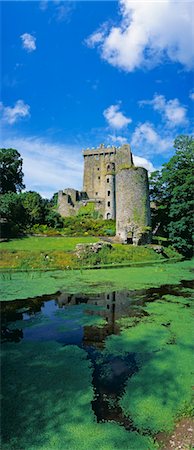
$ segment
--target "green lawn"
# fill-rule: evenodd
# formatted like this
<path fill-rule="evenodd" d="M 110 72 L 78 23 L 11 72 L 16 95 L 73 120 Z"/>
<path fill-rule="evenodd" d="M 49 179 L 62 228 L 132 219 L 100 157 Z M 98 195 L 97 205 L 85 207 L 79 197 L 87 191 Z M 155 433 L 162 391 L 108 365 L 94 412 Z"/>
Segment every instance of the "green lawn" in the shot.
<path fill-rule="evenodd" d="M 107 265 L 111 266 L 123 264 L 143 262 L 159 262 L 166 259 L 164 255 L 156 253 L 151 246 L 138 246 L 118 244 L 114 244 L 112 249 L 104 247 L 97 253 L 88 251 L 82 255 L 81 259 L 77 258 L 75 252 L 76 245 L 80 243 L 87 244 L 97 242 L 101 239 L 93 236 L 88 237 L 28 237 L 19 239 L 15 239 L 1 243 L 1 250 L 0 269 L 35 270 L 57 270 L 69 268 L 92 267 L 97 265 L 102 266 Z M 182 258 L 176 252 L 170 248 L 165 248 L 165 252 L 168 258 Z"/>
<path fill-rule="evenodd" d="M 52 251 L 57 250 L 70 251 L 74 250 L 76 245 L 79 243 L 89 243 L 98 241 L 101 238 L 90 236 L 91 237 L 50 237 L 49 238 L 45 237 L 29 237 L 18 239 L 14 239 L 7 242 L 1 243 L 1 250 L 18 251 L 38 251 L 36 252 L 43 251 Z"/>

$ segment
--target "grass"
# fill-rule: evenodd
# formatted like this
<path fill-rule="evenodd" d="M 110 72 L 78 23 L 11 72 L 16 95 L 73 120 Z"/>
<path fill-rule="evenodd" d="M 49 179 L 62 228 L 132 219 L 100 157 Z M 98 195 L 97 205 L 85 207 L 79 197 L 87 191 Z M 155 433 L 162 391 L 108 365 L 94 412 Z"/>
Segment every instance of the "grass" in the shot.
<path fill-rule="evenodd" d="M 92 386 L 92 370 L 85 351 L 75 346 L 69 346 L 63 347 L 54 342 L 42 343 L 27 343 L 11 344 L 4 345 L 2 351 L 3 366 L 2 375 L 3 388 L 2 393 L 2 450 L 16 450 L 20 449 L 31 450 L 62 450 L 66 449 L 77 450 L 94 450 L 98 447 L 102 450 L 111 450 L 121 448 L 128 450 L 152 450 L 156 447 L 151 439 L 136 432 L 129 432 L 115 423 L 97 423 L 92 409 L 91 402 L 94 398 L 94 394 Z"/>
<path fill-rule="evenodd" d="M 60 250 L 65 252 L 69 251 L 73 251 L 78 243 L 85 243 L 96 242 L 97 238 L 92 236 L 86 237 L 48 237 L 50 238 L 42 237 L 29 237 L 18 239 L 14 239 L 7 242 L 1 243 L 1 250 L 18 251 L 32 251 L 43 252 Z"/>
<path fill-rule="evenodd" d="M 113 249 L 104 248 L 98 253 L 88 251 L 82 255 L 80 259 L 76 257 L 75 248 L 78 243 L 82 243 L 87 244 L 99 241 L 99 238 L 91 237 L 51 237 L 47 238 L 39 237 L 31 237 L 19 239 L 14 239 L 8 242 L 1 243 L 1 252 L 0 269 L 34 270 L 35 269 L 45 270 L 52 269 L 60 269 L 98 266 L 109 265 L 114 265 L 154 261 L 161 261 L 165 260 L 164 256 L 156 253 L 151 246 L 144 246 L 136 247 L 132 245 L 127 246 L 120 244 L 113 244 Z M 173 250 L 169 248 L 164 250 L 169 258 L 179 258 L 179 255 Z"/>
<path fill-rule="evenodd" d="M 183 262 L 171 263 L 163 265 L 158 264 L 142 267 L 130 267 L 115 269 L 88 270 L 86 271 L 74 270 L 39 272 L 9 272 L 0 274 L 1 284 L 1 300 L 9 300 L 30 298 L 46 294 L 50 294 L 64 290 L 70 293 L 89 293 L 108 292 L 116 290 L 130 290 L 156 287 L 165 284 L 175 284 L 179 283 L 181 279 L 191 280 L 193 277 L 191 271 L 193 265 L 193 261 L 185 261 Z"/>

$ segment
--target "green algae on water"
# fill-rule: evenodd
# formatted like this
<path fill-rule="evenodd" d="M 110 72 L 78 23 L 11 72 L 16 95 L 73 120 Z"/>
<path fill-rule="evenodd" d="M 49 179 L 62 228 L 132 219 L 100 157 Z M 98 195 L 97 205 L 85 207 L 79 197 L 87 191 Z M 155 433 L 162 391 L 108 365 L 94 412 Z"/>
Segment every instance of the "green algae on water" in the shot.
<path fill-rule="evenodd" d="M 40 272 L 34 272 L 0 273 L 1 283 L 1 300 L 9 300 L 31 298 L 42 295 L 55 293 L 58 291 L 65 291 L 71 293 L 75 293 L 82 292 L 83 294 L 107 292 L 107 287 L 110 293 L 116 290 L 130 290 L 157 287 L 166 284 L 177 284 L 183 279 L 188 280 L 192 280 L 193 276 L 191 272 L 192 265 L 192 261 L 181 262 L 161 265 L 156 265 L 141 267 L 132 267 L 112 269 L 88 270 L 79 271 L 79 270 Z"/>
<path fill-rule="evenodd" d="M 29 343 L 11 344 L 4 345 L 2 349 L 3 368 L 2 373 L 2 430 L 2 450 L 16 450 L 20 449 L 31 450 L 63 450 L 67 448 L 74 450 L 95 450 L 99 448 L 103 450 L 110 450 L 121 448 L 128 450 L 144 449 L 144 450 L 156 448 L 151 439 L 136 432 L 131 433 L 115 423 L 97 423 L 91 405 L 94 395 L 92 384 L 92 369 L 85 351 L 75 346 L 61 346 L 55 342 L 41 343 Z"/>
<path fill-rule="evenodd" d="M 154 433 L 161 431 L 168 431 L 172 430 L 177 416 L 185 415 L 185 405 L 188 405 L 192 399 L 192 386 L 194 382 L 193 373 L 193 351 L 192 342 L 193 330 L 191 314 L 191 309 L 185 305 L 185 298 L 177 296 L 173 296 L 167 295 L 159 301 L 148 303 L 145 310 L 150 314 L 133 327 L 122 328 L 120 336 L 110 336 L 106 341 L 106 345 L 105 352 L 117 355 L 122 355 L 132 352 L 136 353 L 136 362 L 140 370 L 132 376 L 128 381 L 123 395 L 120 402 L 124 414 L 131 417 L 135 426 L 142 431 L 147 431 Z M 187 298 L 187 303 L 192 299 Z"/>

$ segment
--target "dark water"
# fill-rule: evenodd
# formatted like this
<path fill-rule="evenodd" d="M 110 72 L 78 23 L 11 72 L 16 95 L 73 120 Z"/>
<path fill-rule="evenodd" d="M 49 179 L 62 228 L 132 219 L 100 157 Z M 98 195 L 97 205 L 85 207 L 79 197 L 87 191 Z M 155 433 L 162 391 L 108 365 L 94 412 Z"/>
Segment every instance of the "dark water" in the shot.
<path fill-rule="evenodd" d="M 79 294 L 74 295 L 63 292 L 59 292 L 54 295 L 1 303 L 1 329 L 2 343 L 11 342 L 18 343 L 22 341 L 55 341 L 63 345 L 77 345 L 85 350 L 92 364 L 93 370 L 93 383 L 95 394 L 95 399 L 91 404 L 98 421 L 107 420 L 115 420 L 129 430 L 134 428 L 129 419 L 123 417 L 118 401 L 122 394 L 128 378 L 138 370 L 135 361 L 135 354 L 131 353 L 124 357 L 116 357 L 112 355 L 101 355 L 107 337 L 113 334 L 119 334 L 120 330 L 116 320 L 122 317 L 143 317 L 146 313 L 143 306 L 148 302 L 156 301 L 166 294 L 178 296 L 183 294 L 184 289 L 193 287 L 192 281 L 183 281 L 178 285 L 166 285 L 161 287 L 138 291 L 123 291 L 102 293 L 88 296 Z M 98 324 L 99 319 L 105 320 L 103 326 Z M 184 297 L 190 296 L 185 291 Z"/>

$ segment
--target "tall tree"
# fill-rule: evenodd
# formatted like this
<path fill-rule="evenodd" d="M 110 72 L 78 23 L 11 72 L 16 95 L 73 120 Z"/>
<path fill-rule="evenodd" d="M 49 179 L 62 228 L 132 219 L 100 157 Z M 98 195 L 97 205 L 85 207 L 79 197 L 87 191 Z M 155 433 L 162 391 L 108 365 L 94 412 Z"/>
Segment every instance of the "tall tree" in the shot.
<path fill-rule="evenodd" d="M 44 215 L 45 211 L 44 202 L 40 194 L 34 191 L 29 191 L 21 194 L 20 195 L 22 204 L 25 209 L 27 217 L 28 226 L 32 226 L 35 224 L 42 224 L 44 221 Z"/>
<path fill-rule="evenodd" d="M 21 200 L 21 196 L 16 193 L 11 193 L 12 192 L 0 196 L 0 206 L 1 228 L 1 237 L 12 237 L 17 235 L 22 234 L 25 229 L 27 222 L 27 218 L 26 211 L 23 205 Z"/>
<path fill-rule="evenodd" d="M 1 148 L 0 151 L 0 193 L 3 194 L 10 192 L 16 193 L 17 192 L 22 192 L 20 191 L 26 187 L 23 183 L 23 178 L 22 165 L 23 161 L 20 154 L 17 150 L 10 148 L 9 149 Z"/>
<path fill-rule="evenodd" d="M 151 184 L 151 194 L 152 198 L 156 203 L 156 208 L 158 216 L 161 220 L 164 227 L 166 226 L 170 238 L 175 248 L 182 253 L 188 256 L 192 254 L 192 242 L 193 220 L 194 202 L 193 198 L 194 186 L 194 139 L 189 136 L 181 135 L 175 139 L 174 144 L 176 151 L 175 155 L 170 160 L 168 163 L 164 164 L 161 171 L 152 175 Z M 162 217 L 162 210 L 164 214 Z"/>

